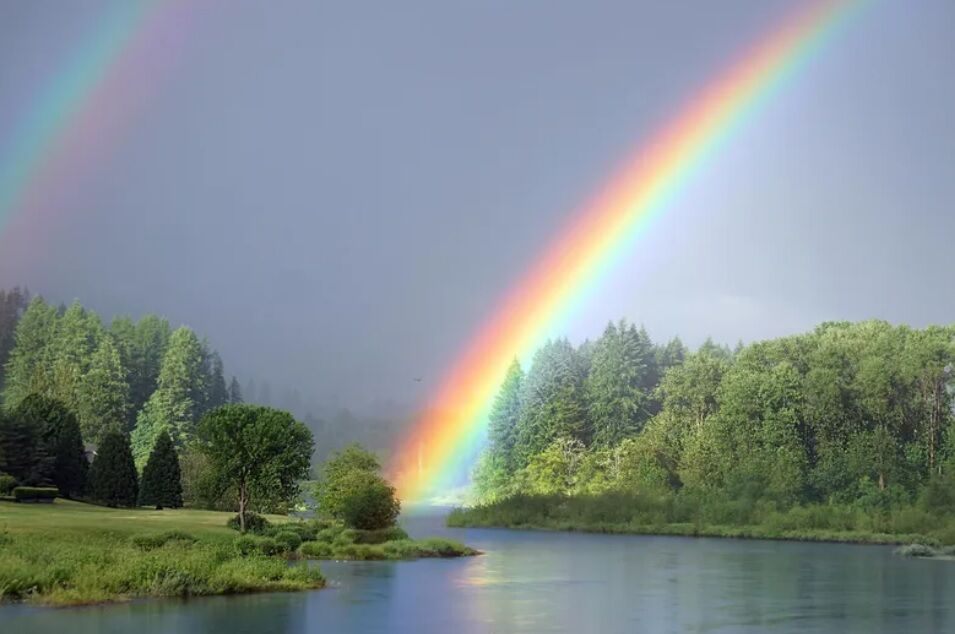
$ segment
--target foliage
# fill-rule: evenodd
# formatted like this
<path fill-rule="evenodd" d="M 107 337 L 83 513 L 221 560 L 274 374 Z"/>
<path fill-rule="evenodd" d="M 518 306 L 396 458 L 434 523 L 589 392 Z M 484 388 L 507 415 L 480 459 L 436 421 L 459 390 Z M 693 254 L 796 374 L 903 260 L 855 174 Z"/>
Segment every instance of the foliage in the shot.
<path fill-rule="evenodd" d="M 46 480 L 55 485 L 66 498 L 82 495 L 85 490 L 88 467 L 79 425 L 75 416 L 59 402 L 34 393 L 23 400 L 9 416 L 36 431 L 39 448 L 25 441 L 19 448 L 32 447 L 33 473 L 43 473 L 40 477 L 35 476 L 33 480 Z"/>
<path fill-rule="evenodd" d="M 17 485 L 17 480 L 12 475 L 0 473 L 0 496 L 7 496 L 11 495 L 13 490 Z"/>
<path fill-rule="evenodd" d="M 314 495 L 316 499 L 319 513 L 327 517 L 342 519 L 344 512 L 344 501 L 349 492 L 350 484 L 349 480 L 354 472 L 361 472 L 378 473 L 382 467 L 374 455 L 356 444 L 352 444 L 330 457 L 321 467 L 319 479 L 315 486 Z"/>
<path fill-rule="evenodd" d="M 138 477 L 127 436 L 116 431 L 107 433 L 89 470 L 89 485 L 91 498 L 110 507 L 123 506 L 129 507 L 136 505 L 138 493 Z"/>
<path fill-rule="evenodd" d="M 138 535 L 134 535 L 131 540 L 134 545 L 143 550 L 153 550 L 161 547 L 171 542 L 178 542 L 195 543 L 198 539 L 191 534 L 184 531 L 175 529 L 156 533 L 150 533 Z"/>
<path fill-rule="evenodd" d="M 249 511 L 245 516 L 245 525 L 243 531 L 242 524 L 242 519 L 239 514 L 230 517 L 226 525 L 231 529 L 256 534 L 265 534 L 272 524 L 263 516 Z"/>
<path fill-rule="evenodd" d="M 139 505 L 154 506 L 158 509 L 165 507 L 172 508 L 178 508 L 183 505 L 180 466 L 176 451 L 168 434 L 163 430 L 159 434 L 148 460 L 143 470 L 139 491 Z"/>
<path fill-rule="evenodd" d="M 245 514 L 254 508 L 257 500 L 275 500 L 290 501 L 299 494 L 299 481 L 307 476 L 313 446 L 312 433 L 289 413 L 261 406 L 238 404 L 231 404 L 216 409 L 206 415 L 200 423 L 198 431 L 200 446 L 208 459 L 211 472 L 222 487 L 233 487 L 236 492 L 241 531 L 245 531 Z"/>
<path fill-rule="evenodd" d="M 39 501 L 52 501 L 59 495 L 59 491 L 54 487 L 36 487 L 18 486 L 13 489 L 13 496 L 18 502 Z"/>
<path fill-rule="evenodd" d="M 41 436 L 41 427 L 31 418 L 18 415 L 7 415 L 0 411 L 0 471 L 14 477 L 18 482 L 28 485 L 47 484 L 51 482 L 54 460 L 49 454 Z"/>
<path fill-rule="evenodd" d="M 381 530 L 393 526 L 400 512 L 400 504 L 396 496 L 394 488 L 378 474 L 368 471 L 356 470 L 349 473 L 343 480 L 346 492 L 341 501 L 341 518 L 347 526 L 357 529 L 368 530 Z"/>

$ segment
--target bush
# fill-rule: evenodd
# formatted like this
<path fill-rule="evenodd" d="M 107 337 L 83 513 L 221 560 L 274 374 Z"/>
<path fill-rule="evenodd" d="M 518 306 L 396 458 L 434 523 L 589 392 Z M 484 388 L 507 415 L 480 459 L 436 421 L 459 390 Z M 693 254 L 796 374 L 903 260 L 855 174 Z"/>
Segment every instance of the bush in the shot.
<path fill-rule="evenodd" d="M 271 523 L 264 517 L 255 513 L 246 513 L 245 520 L 247 532 L 255 534 L 265 534 L 271 526 Z M 240 531 L 240 519 L 238 513 L 227 521 L 227 527 L 237 531 Z"/>
<path fill-rule="evenodd" d="M 288 530 L 281 530 L 273 536 L 275 540 L 283 550 L 285 552 L 294 552 L 302 544 L 302 540 L 296 532 Z"/>
<path fill-rule="evenodd" d="M 402 528 L 393 525 L 392 527 L 375 530 L 352 530 L 349 534 L 353 536 L 353 543 L 360 544 L 381 544 L 389 541 L 404 540 L 410 539 L 408 535 Z"/>
<path fill-rule="evenodd" d="M 243 556 L 248 556 L 258 552 L 258 540 L 255 536 L 246 534 L 247 535 L 241 535 L 235 539 L 234 546 L 237 552 Z"/>
<path fill-rule="evenodd" d="M 197 539 L 190 534 L 180 530 L 170 530 L 159 533 L 139 535 L 134 536 L 131 541 L 134 545 L 143 550 L 147 551 L 159 548 L 171 542 L 175 542 L 183 545 L 196 543 Z"/>
<path fill-rule="evenodd" d="M 326 528 L 319 531 L 316 537 L 316 540 L 321 542 L 332 543 L 343 530 L 343 528 L 339 526 Z"/>
<path fill-rule="evenodd" d="M 259 552 L 264 555 L 269 556 L 279 555 L 283 552 L 283 548 L 275 538 L 269 537 L 259 537 L 256 544 Z"/>
<path fill-rule="evenodd" d="M 276 525 L 273 525 L 266 530 L 264 534 L 274 537 L 283 532 L 291 532 L 297 535 L 301 542 L 313 541 L 316 539 L 318 531 L 317 527 L 310 523 L 304 522 L 293 522 Z"/>
<path fill-rule="evenodd" d="M 18 486 L 13 489 L 13 495 L 17 502 L 51 502 L 57 497 L 59 493 L 58 489 L 51 487 L 32 487 Z"/>
<path fill-rule="evenodd" d="M 6 474 L 0 474 L 0 495 L 5 496 L 10 496 L 18 484 L 17 480 L 13 476 Z"/>
<path fill-rule="evenodd" d="M 896 549 L 895 553 L 904 557 L 931 557 L 936 556 L 937 553 L 935 549 L 924 544 L 920 544 L 916 543 L 903 546 Z"/>
<path fill-rule="evenodd" d="M 400 504 L 396 496 L 394 488 L 378 474 L 365 471 L 355 471 L 346 478 L 347 486 L 340 502 L 341 506 L 341 518 L 346 525 L 357 529 L 372 530 L 383 529 L 394 525 L 400 511 Z"/>
<path fill-rule="evenodd" d="M 331 544 L 315 541 L 303 543 L 300 548 L 300 552 L 304 557 L 319 559 L 330 558 L 333 554 L 333 550 Z"/>

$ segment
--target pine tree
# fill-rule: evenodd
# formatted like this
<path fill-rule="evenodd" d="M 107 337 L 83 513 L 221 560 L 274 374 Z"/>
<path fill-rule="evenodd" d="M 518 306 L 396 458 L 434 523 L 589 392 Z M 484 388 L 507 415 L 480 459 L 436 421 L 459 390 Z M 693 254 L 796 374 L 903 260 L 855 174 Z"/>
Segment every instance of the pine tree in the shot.
<path fill-rule="evenodd" d="M 137 473 L 127 436 L 121 432 L 111 431 L 106 434 L 98 448 L 98 453 L 90 467 L 88 481 L 92 498 L 110 507 L 125 506 L 131 507 L 136 505 L 138 494 Z"/>
<path fill-rule="evenodd" d="M 78 399 L 78 410 L 83 437 L 89 442 L 99 444 L 106 433 L 110 431 L 126 431 L 129 391 L 126 372 L 122 365 L 119 353 L 109 337 L 104 337 L 93 354 L 88 372 L 80 380 Z"/>
<path fill-rule="evenodd" d="M 130 363 L 130 393 L 131 409 L 137 414 L 156 390 L 163 360 L 171 338 L 171 331 L 168 321 L 153 315 L 145 315 L 136 325 L 135 340 Z"/>
<path fill-rule="evenodd" d="M 29 394 L 46 391 L 51 382 L 51 371 L 50 347 L 56 332 L 57 316 L 55 308 L 49 305 L 40 297 L 36 297 L 31 302 L 18 323 L 14 333 L 14 346 L 5 367 L 4 405 L 8 410 L 14 408 Z"/>
<path fill-rule="evenodd" d="M 143 464 L 155 442 L 157 434 L 164 429 L 169 433 L 175 446 L 180 447 L 192 437 L 200 406 L 196 399 L 196 386 L 204 383 L 202 346 L 194 333 L 186 327 L 181 327 L 172 334 L 160 371 L 157 388 L 137 418 L 137 424 L 132 436 L 132 444 L 137 463 Z"/>
<path fill-rule="evenodd" d="M 239 382 L 235 376 L 232 376 L 229 388 L 229 403 L 234 404 L 243 403 L 243 398 Z"/>
<path fill-rule="evenodd" d="M 651 345 L 645 332 L 638 330 L 622 321 L 617 325 L 609 324 L 600 340 L 596 343 L 591 371 L 587 380 L 589 412 L 593 425 L 593 442 L 595 446 L 607 448 L 614 446 L 626 437 L 634 435 L 640 431 L 647 418 L 648 390 L 645 386 L 647 375 L 656 369 L 647 366 L 652 355 Z"/>
<path fill-rule="evenodd" d="M 47 452 L 40 434 L 41 430 L 30 420 L 12 413 L 7 415 L 0 413 L 0 472 L 11 475 L 22 485 L 36 486 L 50 484 L 52 480 L 53 461 Z"/>
<path fill-rule="evenodd" d="M 37 431 L 40 447 L 39 460 L 49 460 L 48 464 L 37 465 L 36 468 L 57 487 L 62 495 L 69 498 L 84 493 L 88 467 L 79 425 L 74 414 L 59 402 L 43 396 L 34 394 L 25 398 L 10 416 L 22 423 L 29 425 Z"/>
<path fill-rule="evenodd" d="M 163 429 L 158 435 L 154 446 L 143 470 L 139 493 L 139 505 L 144 506 L 154 506 L 158 509 L 182 507 L 182 490 L 180 466 L 176 450 L 168 433 Z"/>
<path fill-rule="evenodd" d="M 542 451 L 557 438 L 575 439 L 585 443 L 589 440 L 591 430 L 587 416 L 581 363 L 574 349 L 566 339 L 547 342 L 535 355 L 524 384 L 521 414 L 517 429 L 515 451 L 517 468 L 524 467 L 531 456 Z"/>
<path fill-rule="evenodd" d="M 519 362 L 516 358 L 509 368 L 502 385 L 494 401 L 489 417 L 489 450 L 509 472 L 513 470 L 513 452 L 516 439 L 517 427 L 521 410 L 521 400 L 524 378 L 524 374 Z"/>
<path fill-rule="evenodd" d="M 53 375 L 51 384 L 45 394 L 59 401 L 72 411 L 77 412 L 81 410 L 83 380 L 90 368 L 95 351 L 104 337 L 100 320 L 96 314 L 83 308 L 78 302 L 74 302 L 58 319 L 55 336 L 50 345 Z"/>
<path fill-rule="evenodd" d="M 4 384 L 5 366 L 15 342 L 15 330 L 19 320 L 29 304 L 29 291 L 15 286 L 11 291 L 0 290 L 0 390 Z"/>
<path fill-rule="evenodd" d="M 230 402 L 229 394 L 229 390 L 226 385 L 224 377 L 224 370 L 222 360 L 217 352 L 213 351 L 209 354 L 209 376 L 207 377 L 208 387 L 208 392 L 206 404 L 204 410 L 200 415 L 206 411 L 217 408 Z"/>

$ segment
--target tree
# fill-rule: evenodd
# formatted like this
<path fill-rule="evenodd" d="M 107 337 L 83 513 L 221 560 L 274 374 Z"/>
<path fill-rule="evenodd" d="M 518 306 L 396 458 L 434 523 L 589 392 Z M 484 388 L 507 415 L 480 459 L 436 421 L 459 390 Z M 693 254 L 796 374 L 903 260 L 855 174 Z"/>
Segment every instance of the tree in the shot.
<path fill-rule="evenodd" d="M 11 414 L 7 415 L 0 413 L 0 472 L 13 476 L 20 484 L 37 486 L 50 483 L 52 478 L 53 460 L 47 452 L 40 435 L 40 428 L 31 419 Z"/>
<path fill-rule="evenodd" d="M 136 505 L 138 494 L 138 477 L 127 435 L 117 431 L 110 431 L 104 437 L 98 448 L 98 453 L 90 468 L 88 478 L 91 498 L 111 507 L 123 506 L 131 507 Z"/>
<path fill-rule="evenodd" d="M 168 321 L 155 315 L 145 315 L 136 325 L 135 334 L 128 367 L 130 371 L 130 395 L 131 407 L 136 414 L 143 408 L 150 397 L 156 390 L 163 361 L 170 342 L 172 332 Z"/>
<path fill-rule="evenodd" d="M 235 487 L 241 532 L 245 532 L 246 514 L 255 508 L 257 499 L 278 499 L 290 501 L 299 493 L 299 481 L 307 477 L 313 445 L 312 433 L 289 413 L 262 406 L 237 404 L 223 406 L 206 414 L 198 425 L 198 440 L 217 482 L 223 487 Z"/>
<path fill-rule="evenodd" d="M 137 421 L 137 425 L 132 436 L 133 451 L 138 463 L 144 463 L 158 433 L 164 429 L 169 433 L 175 446 L 181 447 L 192 438 L 199 411 L 200 404 L 196 401 L 198 386 L 203 386 L 205 381 L 203 370 L 203 350 L 198 338 L 189 328 L 181 327 L 172 334 L 162 364 L 156 390 L 147 402 Z"/>
<path fill-rule="evenodd" d="M 93 354 L 89 365 L 89 369 L 79 382 L 78 409 L 83 436 L 87 441 L 98 445 L 107 433 L 113 431 L 125 432 L 129 405 L 129 391 L 126 372 L 122 365 L 118 350 L 109 337 L 104 337 Z"/>
<path fill-rule="evenodd" d="M 335 454 L 323 464 L 318 482 L 315 491 L 315 497 L 318 504 L 318 510 L 321 514 L 343 520 L 345 499 L 349 492 L 352 474 L 359 472 L 379 474 L 381 466 L 377 458 L 358 444 L 352 444 Z"/>
<path fill-rule="evenodd" d="M 84 380 L 90 369 L 94 354 L 104 337 L 101 322 L 96 314 L 83 308 L 79 302 L 73 302 L 57 320 L 55 335 L 50 345 L 50 359 L 52 363 L 52 382 L 44 393 L 61 402 L 73 412 L 80 413 L 83 407 L 84 396 L 83 392 Z M 122 425 L 125 421 L 125 410 L 120 420 Z M 85 423 L 81 414 L 81 426 Z M 115 361 L 119 366 L 118 356 Z M 121 365 L 118 370 L 122 374 Z"/>
<path fill-rule="evenodd" d="M 164 507 L 179 508 L 183 506 L 181 475 L 179 460 L 169 434 L 163 429 L 158 435 L 155 444 L 143 470 L 139 493 L 139 505 L 144 506 L 155 506 L 158 510 Z"/>
<path fill-rule="evenodd" d="M 396 496 L 394 487 L 378 474 L 373 472 L 357 470 L 349 473 L 345 479 L 346 493 L 342 500 L 341 518 L 347 527 L 365 530 L 380 530 L 394 525 L 400 512 L 400 503 Z"/>
<path fill-rule="evenodd" d="M 88 465 L 86 460 L 80 428 L 75 415 L 59 402 L 43 396 L 34 394 L 25 398 L 10 416 L 16 420 L 35 429 L 39 440 L 39 447 L 35 450 L 34 462 L 50 461 L 38 467 L 43 473 L 44 478 L 48 478 L 59 490 L 61 495 L 68 498 L 81 495 L 85 489 Z"/>
<path fill-rule="evenodd" d="M 565 339 L 548 342 L 536 353 L 524 384 L 521 415 L 517 430 L 515 447 L 516 467 L 521 468 L 534 455 L 542 451 L 557 438 L 577 439 L 585 443 L 590 439 L 590 428 L 586 410 L 584 384 L 580 361 L 570 343 Z"/>
<path fill-rule="evenodd" d="M 206 378 L 208 388 L 207 389 L 206 401 L 204 405 L 205 411 L 217 408 L 230 402 L 229 393 L 224 377 L 224 370 L 222 360 L 217 352 L 213 351 L 208 354 L 208 375 Z"/>
<path fill-rule="evenodd" d="M 651 346 L 645 332 L 638 332 L 633 326 L 621 321 L 619 325 L 609 324 L 595 346 L 592 365 L 587 382 L 590 419 L 593 425 L 593 442 L 595 446 L 606 448 L 618 444 L 622 439 L 637 434 L 646 422 L 649 396 L 645 388 L 645 381 L 648 374 L 655 371 L 655 362 L 652 358 Z"/>
<path fill-rule="evenodd" d="M 56 309 L 48 304 L 40 297 L 36 297 L 30 303 L 17 324 L 14 334 L 14 346 L 5 367 L 4 405 L 8 410 L 14 408 L 29 394 L 46 391 L 51 383 L 51 371 L 50 346 L 56 333 L 57 318 Z"/>
<path fill-rule="evenodd" d="M 500 389 L 494 400 L 489 417 L 489 451 L 499 457 L 504 467 L 509 471 L 513 470 L 514 457 L 513 453 L 516 440 L 517 427 L 521 411 L 521 399 L 523 387 L 524 374 L 519 362 L 515 359 L 510 366 Z"/>
<path fill-rule="evenodd" d="M 232 404 L 236 404 L 244 402 L 240 385 L 236 377 L 232 376 L 228 391 L 229 395 L 228 402 Z"/>
<path fill-rule="evenodd" d="M 15 330 L 19 320 L 29 304 L 29 290 L 16 287 L 8 291 L 0 289 L 0 391 L 4 386 L 5 366 L 15 342 Z"/>

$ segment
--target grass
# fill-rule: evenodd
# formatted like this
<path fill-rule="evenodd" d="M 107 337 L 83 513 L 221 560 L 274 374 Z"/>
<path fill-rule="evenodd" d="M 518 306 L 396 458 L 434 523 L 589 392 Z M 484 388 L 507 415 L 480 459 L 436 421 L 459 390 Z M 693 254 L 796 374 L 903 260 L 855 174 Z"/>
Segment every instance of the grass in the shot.
<path fill-rule="evenodd" d="M 317 568 L 310 568 L 305 564 L 290 565 L 284 557 L 265 555 L 258 551 L 244 554 L 235 547 L 236 534 L 225 526 L 229 513 L 194 510 L 111 509 L 58 499 L 53 505 L 31 505 L 0 502 L 0 600 L 24 600 L 49 605 L 76 605 L 145 597 L 181 597 L 268 591 L 289 591 L 323 587 L 324 580 Z M 288 521 L 281 517 L 269 517 L 275 523 Z"/>
<path fill-rule="evenodd" d="M 917 542 L 935 548 L 955 544 L 955 519 L 925 512 L 913 507 L 884 512 L 866 512 L 852 507 L 818 504 L 780 510 L 766 504 L 721 500 L 700 501 L 672 496 L 657 496 L 612 493 L 588 496 L 519 496 L 476 507 L 453 509 L 447 520 L 449 527 L 499 527 L 528 529 L 630 534 L 647 534 L 883 544 L 908 544 Z"/>

